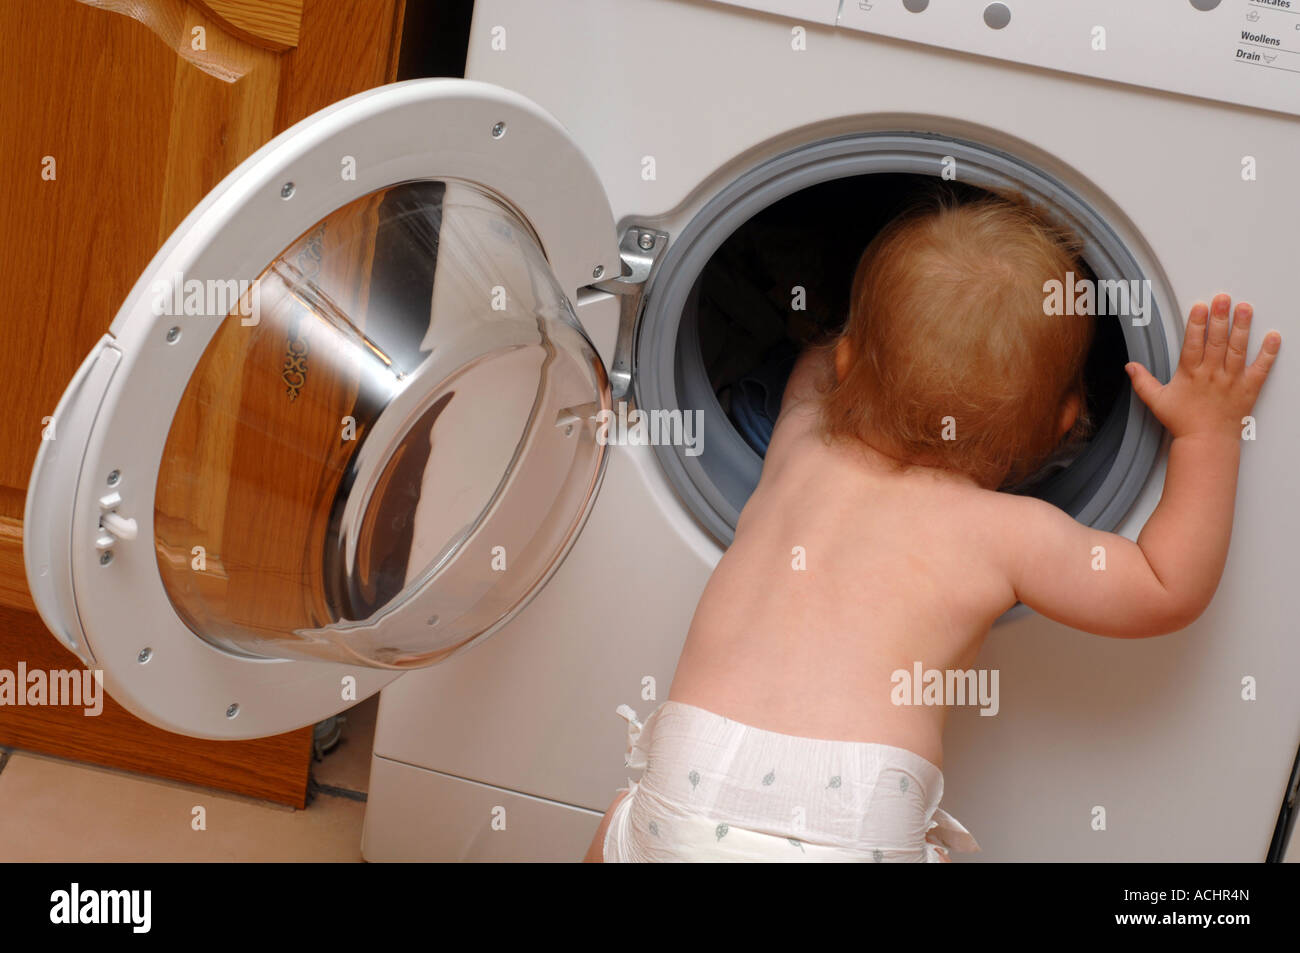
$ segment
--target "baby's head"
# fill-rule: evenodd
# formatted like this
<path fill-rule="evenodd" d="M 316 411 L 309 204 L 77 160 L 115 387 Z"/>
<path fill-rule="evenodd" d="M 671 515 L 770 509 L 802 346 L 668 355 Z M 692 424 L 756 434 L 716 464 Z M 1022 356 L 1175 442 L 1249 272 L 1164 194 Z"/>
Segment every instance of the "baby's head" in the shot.
<path fill-rule="evenodd" d="M 827 436 L 859 439 L 896 460 L 959 471 L 990 489 L 1017 483 L 1035 472 L 1065 440 L 1081 436 L 1086 426 L 1083 366 L 1094 334 L 1091 317 L 1046 315 L 1044 283 L 1083 273 L 1077 240 L 1053 225 L 1025 200 L 1011 194 L 962 199 L 944 188 L 897 216 L 871 242 L 860 259 L 853 282 L 848 321 L 835 346 L 836 380 L 823 404 L 822 419 Z"/>

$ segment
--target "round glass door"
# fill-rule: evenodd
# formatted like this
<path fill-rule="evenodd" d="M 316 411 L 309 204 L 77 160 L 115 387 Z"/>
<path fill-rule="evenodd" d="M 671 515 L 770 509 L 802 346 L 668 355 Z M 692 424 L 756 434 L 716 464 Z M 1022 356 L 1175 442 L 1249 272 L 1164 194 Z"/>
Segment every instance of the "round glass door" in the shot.
<path fill-rule="evenodd" d="M 316 658 L 397 669 L 428 665 L 501 626 L 543 586 L 579 532 L 598 486 L 604 461 L 593 418 L 611 404 L 605 371 L 555 280 L 533 231 L 499 199 L 464 181 L 407 182 L 368 195 L 330 214 L 291 244 L 241 296 L 204 352 L 170 428 L 155 490 L 155 550 L 164 588 L 177 613 L 197 636 L 227 651 L 262 658 Z"/>

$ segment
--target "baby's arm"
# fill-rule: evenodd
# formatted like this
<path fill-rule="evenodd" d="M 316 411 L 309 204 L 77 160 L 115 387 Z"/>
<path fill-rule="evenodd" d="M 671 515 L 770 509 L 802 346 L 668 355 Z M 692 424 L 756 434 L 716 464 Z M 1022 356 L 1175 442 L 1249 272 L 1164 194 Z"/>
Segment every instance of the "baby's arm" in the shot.
<path fill-rule="evenodd" d="M 1136 364 L 1127 365 L 1136 393 L 1173 435 L 1163 495 L 1136 542 L 1082 526 L 1054 507 L 1036 500 L 1017 500 L 1016 555 L 1012 562 L 1012 583 L 1020 600 L 1047 616 L 1072 627 L 1102 635 L 1128 637 L 1158 635 L 1185 627 L 1205 610 L 1218 584 L 1226 557 L 1231 530 L 1239 459 L 1241 419 L 1250 413 L 1281 345 L 1280 334 L 1269 332 L 1254 363 L 1246 366 L 1251 307 L 1240 303 L 1229 323 L 1230 297 L 1221 294 L 1214 299 L 1212 311 L 1200 302 L 1191 311 L 1179 365 L 1170 384 L 1162 386 L 1146 369 Z M 1104 570 L 1098 552 L 1094 547 L 1104 547 Z"/>

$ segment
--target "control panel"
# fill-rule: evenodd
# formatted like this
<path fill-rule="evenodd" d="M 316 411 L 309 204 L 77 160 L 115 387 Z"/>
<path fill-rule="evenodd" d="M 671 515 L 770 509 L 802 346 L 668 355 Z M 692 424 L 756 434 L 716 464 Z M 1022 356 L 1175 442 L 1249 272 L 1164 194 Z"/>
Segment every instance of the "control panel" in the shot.
<path fill-rule="evenodd" d="M 713 0 L 719 2 L 846 30 L 860 31 L 1050 69 L 1222 101 L 1300 115 L 1300 0 Z"/>

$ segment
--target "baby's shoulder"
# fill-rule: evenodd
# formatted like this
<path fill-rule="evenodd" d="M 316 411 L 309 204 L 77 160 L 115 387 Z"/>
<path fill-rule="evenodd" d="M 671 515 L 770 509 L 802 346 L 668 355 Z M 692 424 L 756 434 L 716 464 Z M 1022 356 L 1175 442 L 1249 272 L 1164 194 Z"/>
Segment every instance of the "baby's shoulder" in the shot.
<path fill-rule="evenodd" d="M 1072 518 L 1061 509 L 1039 498 L 989 490 L 977 490 L 968 494 L 957 518 L 963 532 L 980 545 L 987 546 L 1014 556 L 1024 552 L 1029 544 L 1046 536 L 1055 536 L 1076 525 Z"/>

